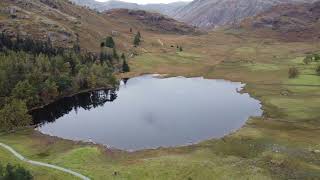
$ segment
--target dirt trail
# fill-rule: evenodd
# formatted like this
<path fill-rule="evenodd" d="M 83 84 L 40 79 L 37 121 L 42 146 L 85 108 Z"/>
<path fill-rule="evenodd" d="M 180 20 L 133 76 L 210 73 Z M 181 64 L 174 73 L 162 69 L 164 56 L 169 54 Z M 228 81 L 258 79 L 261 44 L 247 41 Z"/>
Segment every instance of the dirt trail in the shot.
<path fill-rule="evenodd" d="M 14 149 L 7 145 L 2 143 L 0 143 L 0 146 L 12 153 L 12 154 L 20 160 L 28 163 L 33 165 L 45 167 L 49 168 L 54 169 L 65 172 L 75 176 L 83 180 L 89 180 L 91 179 L 83 175 L 73 171 L 72 170 L 61 167 L 58 166 L 45 163 L 34 161 L 27 159 L 17 152 Z"/>

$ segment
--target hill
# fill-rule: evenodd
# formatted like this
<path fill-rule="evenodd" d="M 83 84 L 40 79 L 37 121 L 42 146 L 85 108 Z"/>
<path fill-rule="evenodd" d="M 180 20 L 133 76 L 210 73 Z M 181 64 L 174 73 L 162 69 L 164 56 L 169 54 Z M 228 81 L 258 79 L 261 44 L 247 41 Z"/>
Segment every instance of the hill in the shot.
<path fill-rule="evenodd" d="M 127 50 L 131 48 L 134 35 L 138 30 L 145 34 L 150 34 L 145 36 L 145 41 L 152 34 L 156 34 L 161 32 L 172 33 L 180 32 L 189 33 L 193 33 L 195 29 L 180 22 L 170 19 L 158 14 L 140 11 L 129 11 L 121 11 L 116 12 L 119 17 L 115 18 L 111 17 L 115 12 L 100 13 L 96 11 L 83 7 L 75 5 L 67 0 L 41 0 L 19 1 L 4 0 L 0 2 L 0 31 L 5 32 L 14 36 L 18 34 L 22 36 L 31 36 L 36 39 L 47 40 L 49 36 L 54 45 L 61 46 L 72 46 L 74 42 L 79 41 L 82 47 L 91 51 L 100 51 L 100 41 L 107 36 L 113 35 L 118 45 L 118 49 Z M 141 19 L 141 12 L 145 15 Z M 120 12 L 126 12 L 122 16 Z M 137 19 L 137 13 L 140 14 Z"/>
<path fill-rule="evenodd" d="M 184 34 L 188 34 L 197 33 L 197 32 L 196 28 L 175 20 L 166 16 L 156 13 L 149 12 L 142 10 L 138 10 L 118 9 L 115 9 L 104 12 L 105 17 L 107 18 L 111 18 L 115 20 L 120 18 L 121 19 L 126 19 L 135 22 L 139 27 L 143 27 L 143 29 L 150 31 L 164 33 L 174 33 L 182 35 Z"/>
<path fill-rule="evenodd" d="M 289 4 L 279 5 L 272 8 L 267 11 L 260 14 L 255 17 L 249 18 L 242 23 L 243 27 L 249 28 L 251 30 L 265 31 L 269 30 L 275 33 L 279 38 L 287 40 L 294 41 L 301 40 L 320 39 L 320 33 L 319 29 L 320 25 L 319 18 L 320 20 L 320 1 L 312 4 L 298 4 L 300 5 Z"/>
<path fill-rule="evenodd" d="M 286 3 L 312 2 L 313 0 L 258 0 L 195 0 L 189 4 L 184 7 L 180 8 L 176 13 L 171 15 L 176 19 L 180 20 L 189 24 L 204 28 L 212 28 L 227 24 L 234 24 L 238 23 L 245 18 L 256 15 L 276 5 Z"/>

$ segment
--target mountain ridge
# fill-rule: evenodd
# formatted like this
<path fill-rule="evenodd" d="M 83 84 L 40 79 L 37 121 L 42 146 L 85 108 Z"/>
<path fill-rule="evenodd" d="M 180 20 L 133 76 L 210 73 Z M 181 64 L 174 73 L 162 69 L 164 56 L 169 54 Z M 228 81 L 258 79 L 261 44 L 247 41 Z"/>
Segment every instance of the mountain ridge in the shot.
<path fill-rule="evenodd" d="M 177 10 L 176 13 L 172 14 L 172 17 L 178 20 L 185 22 L 189 24 L 208 29 L 217 27 L 222 26 L 228 24 L 236 24 L 240 22 L 247 17 L 253 16 L 270 8 L 273 6 L 280 4 L 293 3 L 299 3 L 312 2 L 315 0 L 271 0 L 267 1 L 263 0 L 196 0 L 183 7 Z"/>
<path fill-rule="evenodd" d="M 320 1 L 312 3 L 296 4 L 284 4 L 275 6 L 268 10 L 257 15 L 258 16 L 248 18 L 241 23 L 241 27 L 251 30 L 257 31 L 264 35 L 269 34 L 263 32 L 269 31 L 274 33 L 280 39 L 291 41 L 316 40 L 320 40 L 320 34 L 319 30 L 320 26 Z"/>
<path fill-rule="evenodd" d="M 143 10 L 161 13 L 162 14 L 170 16 L 178 9 L 188 4 L 188 2 L 184 1 L 179 1 L 171 3 L 166 4 L 164 3 L 153 3 L 141 5 L 141 4 L 125 2 L 117 0 L 112 0 L 104 2 L 100 2 L 93 0 L 70 0 L 73 2 L 79 5 L 86 6 L 93 9 L 100 11 L 100 12 L 113 9 L 124 9 L 139 10 Z"/>

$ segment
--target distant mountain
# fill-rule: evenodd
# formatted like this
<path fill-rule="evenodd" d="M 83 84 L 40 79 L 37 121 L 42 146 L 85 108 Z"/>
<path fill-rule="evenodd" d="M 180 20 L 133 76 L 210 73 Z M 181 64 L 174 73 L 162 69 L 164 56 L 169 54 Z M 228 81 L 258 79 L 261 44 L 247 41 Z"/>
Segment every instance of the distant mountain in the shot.
<path fill-rule="evenodd" d="M 183 7 L 189 3 L 187 2 L 183 2 L 183 1 L 166 4 L 150 4 L 142 5 L 135 3 L 130 3 L 116 0 L 112 0 L 104 2 L 100 2 L 93 0 L 70 0 L 77 4 L 82 6 L 86 6 L 99 11 L 104 11 L 112 9 L 123 9 L 142 10 L 151 11 L 160 13 L 165 15 L 169 15 L 169 16 L 175 13 L 179 8 Z"/>
<path fill-rule="evenodd" d="M 296 4 L 285 4 L 276 6 L 254 17 L 249 18 L 242 22 L 241 26 L 244 28 L 249 28 L 261 32 L 264 36 L 270 33 L 266 33 L 267 30 L 276 34 L 280 38 L 291 41 L 302 40 L 315 40 L 319 41 L 320 37 L 320 1 L 314 3 Z"/>
<path fill-rule="evenodd" d="M 270 8 L 276 5 L 287 3 L 312 2 L 315 0 L 196 0 L 183 7 L 178 9 L 174 14 L 169 14 L 176 19 L 199 27 L 207 28 L 211 28 L 227 24 L 238 23 L 242 20 L 247 17 L 253 16 Z"/>

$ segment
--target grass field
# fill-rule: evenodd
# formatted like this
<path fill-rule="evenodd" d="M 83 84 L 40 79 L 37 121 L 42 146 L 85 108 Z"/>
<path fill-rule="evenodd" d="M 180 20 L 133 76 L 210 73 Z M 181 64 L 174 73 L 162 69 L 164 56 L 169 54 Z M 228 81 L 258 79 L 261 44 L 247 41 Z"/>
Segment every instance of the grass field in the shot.
<path fill-rule="evenodd" d="M 131 153 L 114 150 L 108 150 L 99 146 L 80 143 L 44 136 L 32 130 L 28 130 L 1 136 L 0 141 L 12 146 L 23 155 L 31 159 L 56 164 L 76 171 L 94 179 L 129 179 L 136 180 L 144 179 L 177 180 L 252 179 L 320 179 L 320 110 L 320 77 L 314 73 L 317 62 L 305 66 L 302 61 L 306 53 L 319 51 L 319 44 L 308 42 L 281 42 L 271 39 L 262 39 L 250 37 L 242 37 L 241 32 L 230 32 L 219 31 L 196 37 L 168 37 L 164 36 L 150 37 L 150 43 L 159 39 L 164 43 L 165 53 L 154 47 L 148 49 L 149 44 L 142 47 L 149 51 L 129 60 L 132 71 L 128 76 L 133 76 L 146 73 L 158 73 L 171 75 L 196 76 L 202 76 L 209 78 L 225 79 L 243 82 L 247 84 L 244 90 L 262 102 L 264 113 L 262 117 L 250 118 L 245 126 L 238 131 L 221 139 L 205 141 L 192 146 L 140 151 Z M 73 178 L 60 173 L 21 164 L 31 170 L 36 179 L 69 179 Z M 2 162 L 19 163 L 5 151 L 0 150 L 0 158 Z M 294 66 L 300 70 L 300 75 L 294 79 L 288 79 L 288 69 Z M 183 44 L 184 52 L 179 52 L 175 49 L 170 49 L 170 44 Z M 51 175 L 44 176 L 45 172 Z"/>

